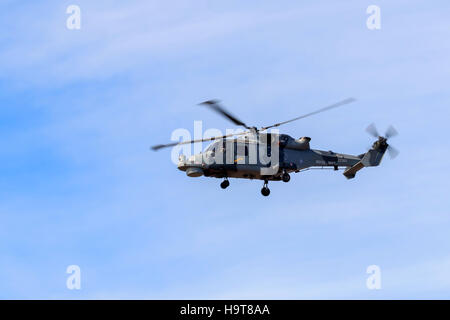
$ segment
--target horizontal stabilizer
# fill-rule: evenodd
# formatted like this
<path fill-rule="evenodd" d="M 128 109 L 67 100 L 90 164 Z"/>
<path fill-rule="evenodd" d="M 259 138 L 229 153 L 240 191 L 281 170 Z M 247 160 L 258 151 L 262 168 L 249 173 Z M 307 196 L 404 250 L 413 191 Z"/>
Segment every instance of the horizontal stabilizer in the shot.
<path fill-rule="evenodd" d="M 355 177 L 356 173 L 357 172 L 363 168 L 364 168 L 364 165 L 361 161 L 357 163 L 354 166 L 350 167 L 344 171 L 344 175 L 347 179 L 351 179 Z"/>

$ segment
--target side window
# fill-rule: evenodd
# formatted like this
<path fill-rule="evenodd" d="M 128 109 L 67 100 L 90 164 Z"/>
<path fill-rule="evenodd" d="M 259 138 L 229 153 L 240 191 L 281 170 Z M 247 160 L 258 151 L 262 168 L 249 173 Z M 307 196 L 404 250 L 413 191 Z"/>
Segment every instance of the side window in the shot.
<path fill-rule="evenodd" d="M 248 156 L 248 146 L 241 143 L 242 144 L 236 145 L 235 144 L 236 155 L 239 156 Z"/>

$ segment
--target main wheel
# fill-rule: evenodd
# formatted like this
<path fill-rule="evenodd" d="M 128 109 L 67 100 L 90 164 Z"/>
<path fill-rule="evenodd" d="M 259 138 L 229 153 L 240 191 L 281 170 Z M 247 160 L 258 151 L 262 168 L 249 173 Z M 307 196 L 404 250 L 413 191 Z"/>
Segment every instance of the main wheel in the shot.
<path fill-rule="evenodd" d="M 263 187 L 261 190 L 261 194 L 264 196 L 268 196 L 270 193 L 270 189 L 267 187 Z"/>
<path fill-rule="evenodd" d="M 228 180 L 224 180 L 220 185 L 222 189 L 226 189 L 229 185 L 230 184 Z"/>
<path fill-rule="evenodd" d="M 285 172 L 284 174 L 283 172 L 282 178 L 283 182 L 289 182 L 290 180 L 290 176 L 289 174 Z"/>

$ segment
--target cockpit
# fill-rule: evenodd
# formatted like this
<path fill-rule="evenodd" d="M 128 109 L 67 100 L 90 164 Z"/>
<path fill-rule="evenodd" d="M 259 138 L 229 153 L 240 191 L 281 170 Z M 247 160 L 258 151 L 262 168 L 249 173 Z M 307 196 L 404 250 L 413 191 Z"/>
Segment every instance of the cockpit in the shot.
<path fill-rule="evenodd" d="M 218 141 L 214 142 L 207 147 L 204 151 L 206 154 L 209 150 L 210 151 L 214 152 L 217 148 L 219 146 L 222 144 L 221 141 Z"/>

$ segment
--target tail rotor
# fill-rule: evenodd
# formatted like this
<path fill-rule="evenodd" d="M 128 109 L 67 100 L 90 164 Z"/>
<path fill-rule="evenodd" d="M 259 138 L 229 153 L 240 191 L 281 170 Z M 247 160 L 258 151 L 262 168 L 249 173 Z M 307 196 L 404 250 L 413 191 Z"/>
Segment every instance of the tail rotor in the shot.
<path fill-rule="evenodd" d="M 376 124 L 371 123 L 366 129 L 367 132 L 374 137 L 379 139 L 374 143 L 375 144 L 371 147 L 374 149 L 382 148 L 386 148 L 392 160 L 398 156 L 399 152 L 396 148 L 387 143 L 387 140 L 398 135 L 398 132 L 391 124 L 388 128 L 383 136 L 380 135 L 375 125 Z"/>

